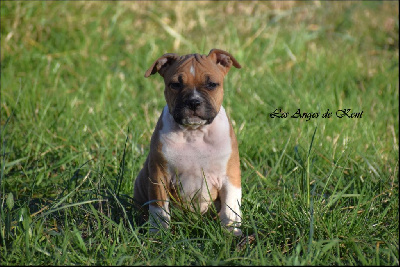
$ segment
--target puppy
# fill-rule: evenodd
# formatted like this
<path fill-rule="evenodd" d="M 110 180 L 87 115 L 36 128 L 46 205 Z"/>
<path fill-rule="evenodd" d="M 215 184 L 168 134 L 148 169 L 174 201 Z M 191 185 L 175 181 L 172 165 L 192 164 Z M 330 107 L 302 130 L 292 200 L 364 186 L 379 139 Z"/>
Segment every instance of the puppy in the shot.
<path fill-rule="evenodd" d="M 222 224 L 236 235 L 241 235 L 240 227 L 241 223 L 241 175 L 237 140 L 230 121 L 222 105 L 224 92 L 223 81 L 231 66 L 241 69 L 241 66 L 230 53 L 217 49 L 212 49 L 208 55 L 192 54 L 181 56 L 171 53 L 165 54 L 156 60 L 145 74 L 145 78 L 158 72 L 164 79 L 165 87 L 164 94 L 166 102 L 151 139 L 150 151 L 143 167 L 136 178 L 134 190 L 134 198 L 140 204 L 148 207 L 152 231 L 158 231 L 159 227 L 168 228 L 170 220 L 169 204 L 172 200 L 177 205 L 192 211 L 206 212 L 211 204 L 215 204 Z"/>

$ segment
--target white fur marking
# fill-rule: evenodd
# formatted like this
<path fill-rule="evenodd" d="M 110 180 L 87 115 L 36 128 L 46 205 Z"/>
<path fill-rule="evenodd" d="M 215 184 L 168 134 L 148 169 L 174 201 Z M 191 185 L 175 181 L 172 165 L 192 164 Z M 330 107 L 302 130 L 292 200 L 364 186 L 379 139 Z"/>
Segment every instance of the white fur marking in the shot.
<path fill-rule="evenodd" d="M 193 97 L 196 98 L 201 98 L 201 95 L 199 93 L 196 89 L 196 87 L 194 87 L 193 90 L 194 90 L 193 93 Z"/>
<path fill-rule="evenodd" d="M 193 64 L 190 69 L 190 73 L 194 76 L 195 76 L 195 70 Z"/>

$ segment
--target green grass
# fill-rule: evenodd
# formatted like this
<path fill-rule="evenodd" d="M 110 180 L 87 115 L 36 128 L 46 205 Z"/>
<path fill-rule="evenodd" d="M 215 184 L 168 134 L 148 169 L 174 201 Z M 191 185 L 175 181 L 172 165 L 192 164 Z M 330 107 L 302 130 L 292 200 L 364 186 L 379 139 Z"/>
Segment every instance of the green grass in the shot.
<path fill-rule="evenodd" d="M 1 265 L 246 265 L 399 265 L 399 194 L 398 190 L 399 94 L 399 25 L 398 2 L 252 2 L 79 2 L 1 1 L 1 154 L 0 251 Z M 132 201 L 134 180 L 148 153 L 150 138 L 165 101 L 163 97 L 163 80 L 157 75 L 145 80 L 144 72 L 163 53 L 208 53 L 213 47 L 231 52 L 244 68 L 231 70 L 225 80 L 225 106 L 237 134 L 241 159 L 243 198 L 243 231 L 250 241 L 230 235 L 212 217 L 186 213 L 173 209 L 172 229 L 156 237 L 150 235 L 136 212 Z M 334 113 L 341 108 L 363 113 L 362 118 L 338 118 Z M 319 112 L 319 118 L 290 118 L 299 109 L 303 112 Z M 286 118 L 271 118 L 270 113 L 279 108 L 290 115 Z M 329 108 L 332 118 L 321 118 Z"/>

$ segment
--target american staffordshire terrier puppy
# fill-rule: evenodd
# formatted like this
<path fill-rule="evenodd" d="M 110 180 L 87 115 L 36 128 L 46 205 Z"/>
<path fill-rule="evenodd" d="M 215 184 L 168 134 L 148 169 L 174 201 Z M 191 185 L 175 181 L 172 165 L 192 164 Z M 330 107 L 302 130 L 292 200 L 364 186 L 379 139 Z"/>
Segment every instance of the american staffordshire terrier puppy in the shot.
<path fill-rule="evenodd" d="M 161 227 L 168 228 L 170 220 L 169 204 L 172 202 L 185 209 L 205 213 L 211 204 L 215 204 L 221 223 L 236 235 L 241 235 L 241 230 L 237 227 L 241 226 L 241 175 L 237 140 L 230 121 L 222 104 L 224 91 L 223 86 L 223 80 L 232 65 L 237 68 L 242 68 L 232 55 L 222 50 L 212 49 L 208 55 L 192 54 L 181 56 L 171 53 L 165 54 L 155 61 L 145 74 L 145 78 L 158 72 L 164 79 L 165 87 L 164 94 L 167 104 L 164 108 L 151 138 L 150 151 L 143 167 L 136 178 L 134 189 L 134 199 L 141 205 L 148 207 L 150 222 L 155 232 Z"/>

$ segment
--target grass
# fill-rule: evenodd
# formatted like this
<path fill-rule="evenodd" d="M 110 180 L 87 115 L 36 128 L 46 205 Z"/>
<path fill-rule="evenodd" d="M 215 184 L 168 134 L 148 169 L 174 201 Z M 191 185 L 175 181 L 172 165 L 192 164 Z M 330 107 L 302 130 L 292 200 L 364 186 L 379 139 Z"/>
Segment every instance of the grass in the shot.
<path fill-rule="evenodd" d="M 398 165 L 399 107 L 399 25 L 398 2 L 291 2 L 127 2 L 1 1 L 1 168 L 0 251 L 1 265 L 328 265 L 399 265 Z M 163 53 L 208 53 L 213 47 L 231 52 L 244 68 L 231 70 L 226 79 L 224 105 L 232 120 L 238 139 L 241 158 L 243 199 L 242 204 L 244 237 L 236 238 L 228 233 L 211 217 L 173 210 L 172 230 L 155 237 L 150 236 L 132 204 L 133 182 L 147 155 L 151 135 L 164 104 L 162 77 L 143 78 L 144 72 Z M 345 109 L 363 114 L 361 118 L 336 117 L 336 111 Z M 319 113 L 318 118 L 291 118 L 299 108 L 301 113 Z M 285 118 L 270 118 L 275 109 L 289 115 Z M 327 111 L 333 113 L 329 119 L 321 117 Z"/>

